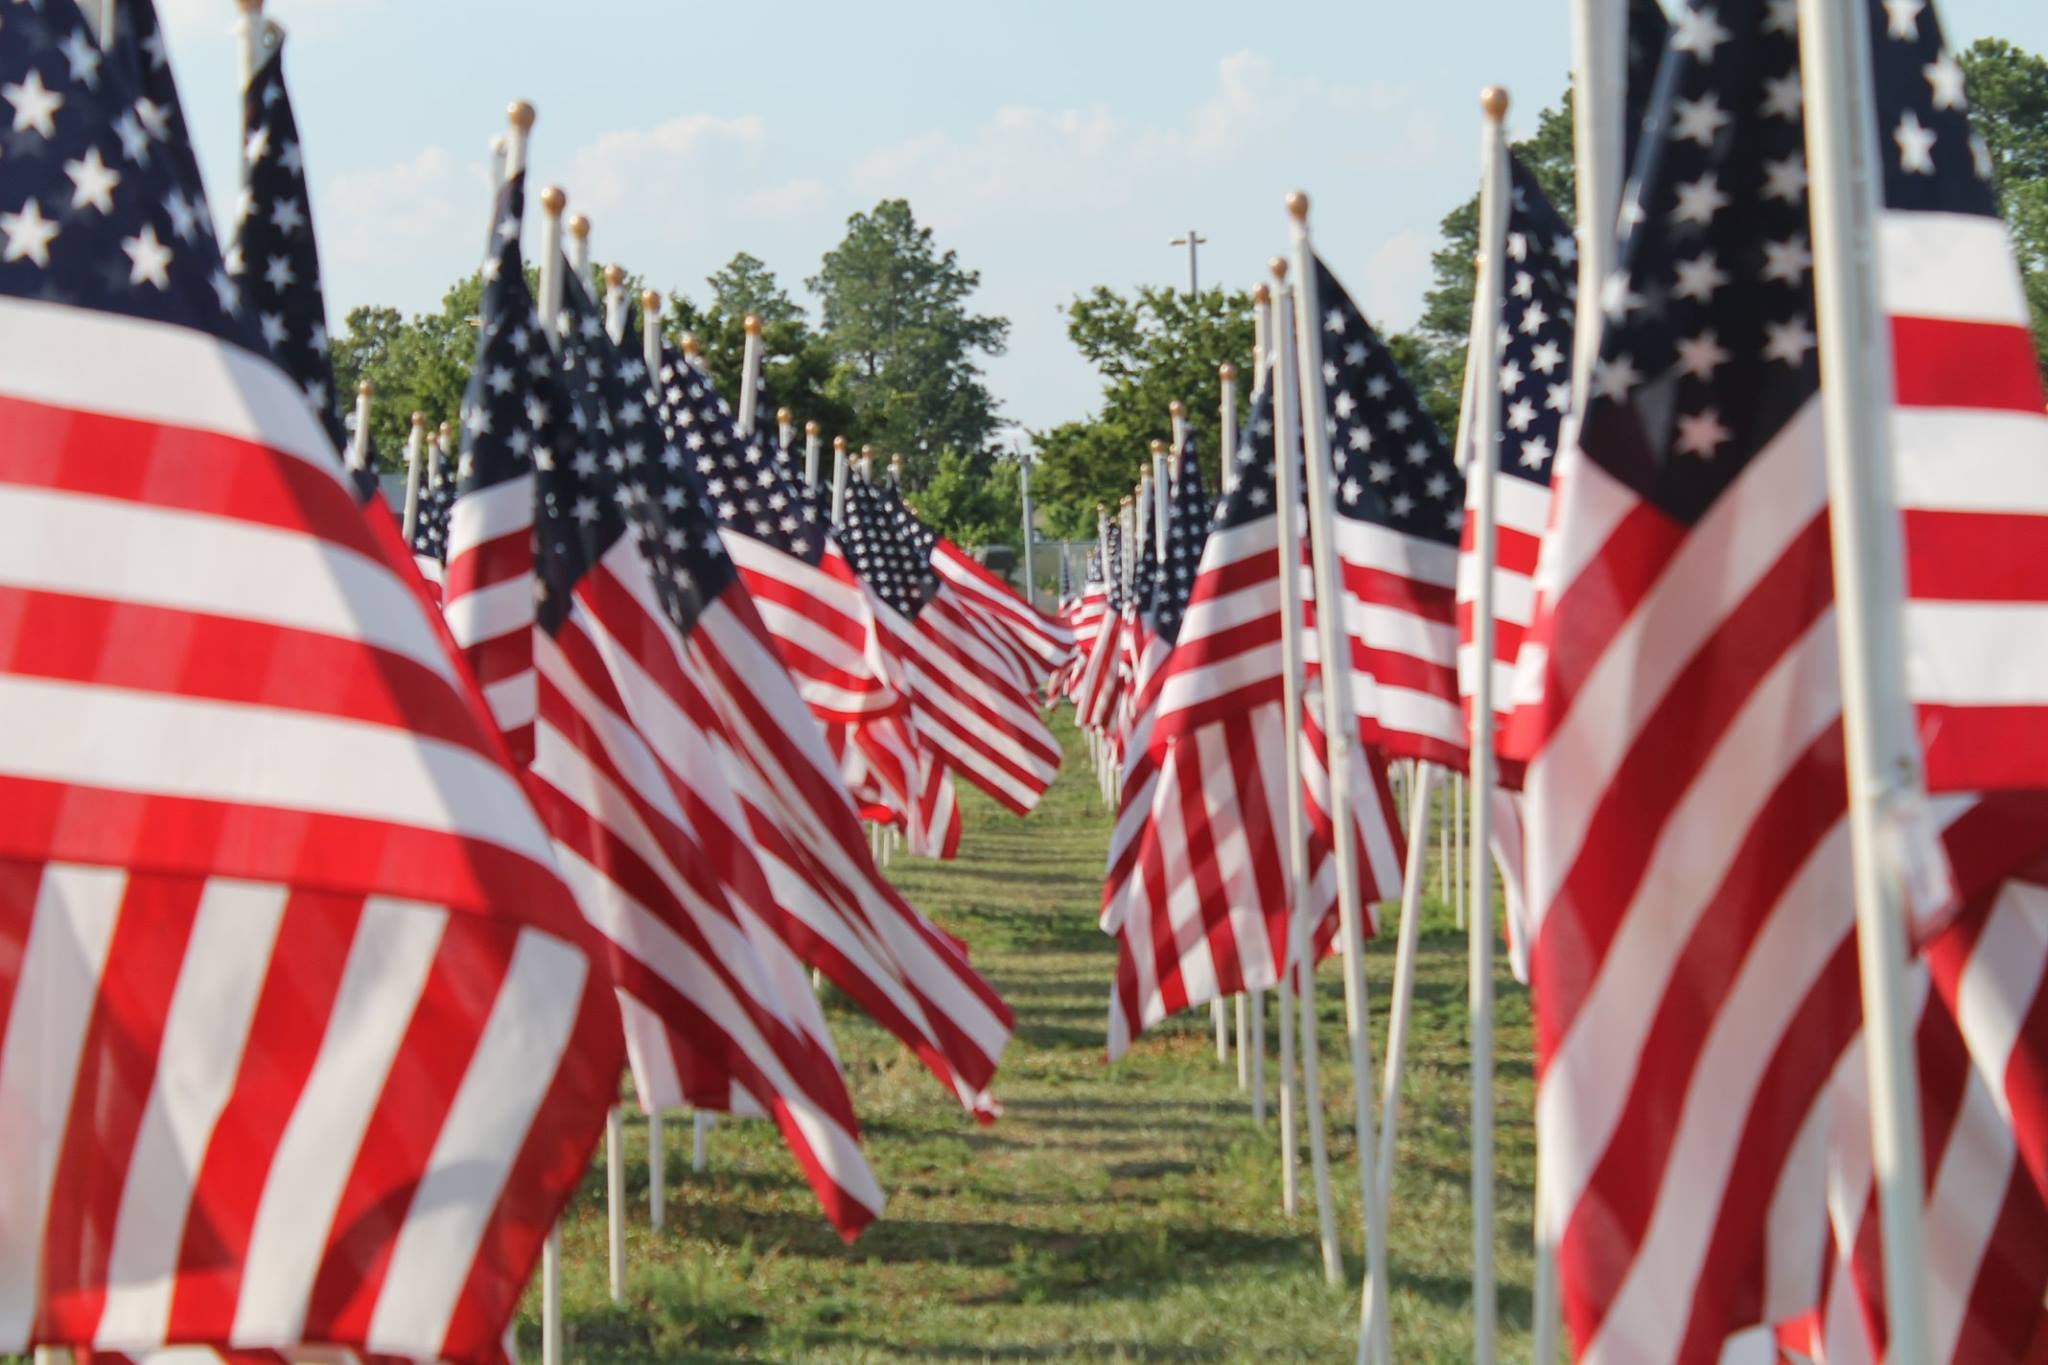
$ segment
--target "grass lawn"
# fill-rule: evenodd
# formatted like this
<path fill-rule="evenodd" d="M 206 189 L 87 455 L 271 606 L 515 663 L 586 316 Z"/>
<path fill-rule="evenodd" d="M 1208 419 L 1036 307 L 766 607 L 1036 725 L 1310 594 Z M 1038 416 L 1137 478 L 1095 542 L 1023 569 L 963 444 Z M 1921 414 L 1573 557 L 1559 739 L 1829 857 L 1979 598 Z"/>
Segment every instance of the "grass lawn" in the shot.
<path fill-rule="evenodd" d="M 1362 1264 L 1339 968 L 1326 963 L 1319 981 L 1321 1054 L 1347 1278 L 1337 1290 L 1322 1283 L 1303 1133 L 1301 1217 L 1282 1217 L 1276 1115 L 1255 1128 L 1232 1068 L 1216 1064 L 1206 1009 L 1151 1032 L 1115 1067 L 1101 1058 L 1114 944 L 1095 927 L 1108 829 L 1077 734 L 1062 728 L 1070 765 L 1038 813 L 1020 822 L 964 791 L 966 837 L 955 865 L 899 859 L 894 870 L 913 902 L 972 945 L 974 959 L 1016 1009 L 1019 1027 L 996 1080 L 1005 1116 L 979 1129 L 899 1046 L 835 1001 L 832 1014 L 871 1159 L 891 1200 L 883 1217 L 849 1248 L 829 1230 L 770 1124 L 742 1121 L 713 1129 L 708 1172 L 690 1174 L 688 1120 L 671 1117 L 666 1152 L 671 1201 L 665 1230 L 648 1228 L 645 1122 L 628 1118 L 628 1300 L 619 1308 L 607 1300 L 602 1151 L 567 1217 L 564 1254 L 569 1355 L 572 1360 L 1101 1361 L 1349 1360 Z M 1426 915 L 1390 1232 L 1396 1357 L 1405 1364 L 1470 1359 L 1464 937 L 1439 903 Z M 1503 1359 L 1526 1359 L 1530 1276 L 1532 1047 L 1526 996 L 1503 972 L 1497 989 L 1498 1241 Z M 1368 953 L 1377 1060 L 1383 1056 L 1392 931 Z M 538 1290 L 524 1304 L 521 1347 L 538 1357 Z"/>

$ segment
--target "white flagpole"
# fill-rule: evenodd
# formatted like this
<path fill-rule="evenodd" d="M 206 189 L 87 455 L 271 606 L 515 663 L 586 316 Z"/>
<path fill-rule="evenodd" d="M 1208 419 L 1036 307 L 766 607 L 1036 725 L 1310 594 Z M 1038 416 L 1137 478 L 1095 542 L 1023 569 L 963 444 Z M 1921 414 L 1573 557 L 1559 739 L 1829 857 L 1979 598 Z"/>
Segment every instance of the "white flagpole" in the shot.
<path fill-rule="evenodd" d="M 1930 1359 L 1920 1098 L 1906 976 L 1908 896 L 1937 894 L 1948 872 L 1926 805 L 1913 713 L 1905 691 L 1902 522 L 1893 496 L 1888 397 L 1894 390 L 1889 341 L 1875 287 L 1878 157 L 1866 6 L 1800 0 L 1801 72 L 1806 94 L 1817 323 L 1839 642 L 1852 861 L 1873 1157 L 1881 1217 L 1889 1360 L 1896 1365 L 1918 1365 Z"/>
<path fill-rule="evenodd" d="M 590 288 L 589 272 L 590 256 L 589 237 L 591 225 L 588 216 L 580 213 L 571 216 L 567 221 L 569 240 L 566 247 L 566 254 L 569 265 L 586 291 Z"/>
<path fill-rule="evenodd" d="M 1034 545 L 1035 535 L 1035 519 L 1030 480 L 1034 458 L 1019 446 L 1017 453 L 1022 523 L 1022 559 L 1024 596 L 1027 604 L 1036 605 Z"/>
<path fill-rule="evenodd" d="M 1172 437 L 1171 445 L 1176 461 L 1186 438 L 1188 428 L 1185 404 L 1176 398 L 1169 403 L 1169 411 Z M 1177 479 L 1178 470 L 1176 466 L 1169 468 L 1169 479 Z"/>
<path fill-rule="evenodd" d="M 649 1187 L 648 1193 L 649 1227 L 658 1231 L 665 1226 L 666 1186 L 663 1115 L 658 1105 L 649 1109 L 647 1116 Z M 647 366 L 650 383 L 657 383 L 662 361 L 662 337 L 660 317 L 663 296 L 651 288 L 642 292 L 641 336 L 644 362 Z"/>
<path fill-rule="evenodd" d="M 1377 1154 L 1376 1186 L 1383 1209 L 1390 1207 L 1391 1180 L 1400 1110 L 1400 1094 L 1406 1042 L 1411 1020 L 1415 961 L 1419 940 L 1424 855 L 1431 789 L 1435 775 L 1435 766 L 1419 764 L 1410 795 L 1408 827 L 1408 858 L 1404 873 L 1380 1118 L 1381 1129 Z"/>
<path fill-rule="evenodd" d="M 623 1105 L 615 1103 L 608 1111 L 606 1130 L 606 1179 L 607 1239 L 610 1297 L 614 1305 L 622 1304 L 625 1296 L 625 1206 Z"/>
<path fill-rule="evenodd" d="M 352 469 L 360 470 L 369 467 L 369 429 L 371 404 L 374 388 L 370 381 L 364 380 L 359 383 L 354 413 L 355 418 L 354 429 L 351 434 L 348 463 Z"/>
<path fill-rule="evenodd" d="M 787 407 L 782 407 L 777 409 L 777 440 L 779 448 L 786 451 L 790 448 L 794 434 L 794 413 Z"/>
<path fill-rule="evenodd" d="M 1298 1210 L 1298 1138 L 1296 1132 L 1296 998 L 1308 973 L 1296 970 L 1305 952 L 1299 923 L 1309 917 L 1305 798 L 1301 765 L 1304 662 L 1301 629 L 1304 618 L 1300 593 L 1301 528 L 1297 523 L 1300 498 L 1296 483 L 1296 407 L 1284 385 L 1277 385 L 1273 415 L 1276 536 L 1279 568 L 1283 685 L 1284 783 L 1287 791 L 1289 908 L 1278 999 L 1281 1073 L 1279 1088 L 1284 1213 L 1292 1218 Z M 1322 1227 L 1329 1229 L 1332 1206 L 1326 1166 L 1318 1159 L 1315 1174 Z M 1304 1059 L 1314 1053 L 1313 1007 L 1302 1010 Z M 1284 287 L 1273 299 L 1276 334 L 1288 314 Z M 1314 1131 L 1320 1098 L 1312 1083 L 1305 1098 Z M 1285 281 L 1286 262 L 1276 258 L 1271 267 L 1276 280 Z M 1329 1263 L 1331 1237 L 1324 1237 L 1326 1278 L 1336 1282 Z M 1281 372 L 1290 374 L 1291 354 L 1283 345 L 1280 355 Z"/>
<path fill-rule="evenodd" d="M 83 0 L 79 6 L 82 16 L 90 26 L 96 42 L 103 49 L 110 49 L 115 40 L 118 14 L 118 0 Z"/>
<path fill-rule="evenodd" d="M 553 346 L 559 348 L 558 322 L 562 296 L 562 211 L 566 203 L 566 194 L 559 186 L 547 186 L 539 197 L 543 209 L 540 259 L 538 265 L 538 282 L 539 304 L 544 323 L 544 331 Z"/>
<path fill-rule="evenodd" d="M 753 314 L 748 314 L 743 320 L 744 343 L 742 373 L 736 407 L 736 425 L 741 436 L 745 437 L 754 435 L 758 419 L 758 390 L 762 362 L 761 319 Z"/>
<path fill-rule="evenodd" d="M 833 441 L 834 456 L 832 482 L 831 520 L 835 526 L 843 525 L 849 470 L 848 441 L 844 436 L 836 436 Z"/>
<path fill-rule="evenodd" d="M 1236 403 L 1236 366 L 1227 362 L 1219 366 L 1219 411 L 1220 481 L 1222 489 L 1227 492 L 1230 485 L 1234 452 L 1237 442 Z M 1258 991 L 1247 991 L 1238 993 L 1235 1003 L 1235 1037 L 1238 1085 L 1241 1092 L 1249 1090 L 1253 1082 L 1250 1029 L 1250 1020 L 1255 1003 L 1262 1009 Z"/>
<path fill-rule="evenodd" d="M 1293 225 L 1295 319 L 1310 534 L 1315 579 L 1334 852 L 1337 873 L 1362 1217 L 1365 1232 L 1367 1275 L 1361 1302 L 1361 1353 L 1370 1348 L 1383 1363 L 1392 1361 L 1386 1306 L 1385 1227 L 1377 1194 L 1372 1156 L 1376 1151 L 1369 1011 L 1365 978 L 1362 888 L 1350 795 L 1358 732 L 1351 708 L 1351 675 L 1336 550 L 1322 368 L 1322 330 L 1307 219 L 1308 196 L 1296 192 L 1287 202 Z"/>
<path fill-rule="evenodd" d="M 543 1248 L 542 1283 L 542 1365 L 563 1365 L 565 1354 L 562 1305 L 562 1255 L 560 1226 L 559 1221 L 549 1232 Z"/>
<path fill-rule="evenodd" d="M 237 25 L 240 83 L 238 89 L 246 91 L 261 65 L 266 24 L 263 14 L 263 0 L 238 0 L 238 7 L 241 13 Z M 102 46 L 112 41 L 113 19 L 117 6 L 116 0 L 107 0 L 104 6 L 105 26 L 102 32 Z M 246 184 L 247 165 L 245 160 L 237 158 L 243 169 L 243 179 Z"/>
<path fill-rule="evenodd" d="M 628 304 L 624 286 L 625 273 L 622 267 L 614 263 L 605 267 L 605 323 L 607 332 L 614 344 L 622 344 L 624 340 Z"/>
<path fill-rule="evenodd" d="M 805 424 L 804 468 L 804 480 L 807 489 L 814 489 L 818 486 L 822 453 L 821 426 L 816 420 L 808 420 Z"/>
<path fill-rule="evenodd" d="M 425 437 L 426 419 L 423 413 L 414 412 L 411 419 L 411 427 L 407 443 L 407 473 L 405 497 L 402 515 L 402 536 L 409 547 L 416 528 L 425 454 Z"/>
<path fill-rule="evenodd" d="M 1501 326 L 1509 191 L 1504 122 L 1510 101 L 1504 88 L 1490 87 L 1480 95 L 1483 112 L 1480 256 L 1472 333 L 1478 352 L 1471 360 L 1474 436 L 1469 470 L 1475 518 L 1474 658 L 1470 742 L 1470 817 L 1467 873 L 1467 914 L 1473 1230 L 1474 1356 L 1477 1365 L 1490 1365 L 1495 1351 L 1497 1305 L 1494 1269 L 1493 919 L 1490 832 L 1496 731 L 1493 710 L 1495 634 L 1494 605 L 1497 550 L 1496 491 L 1501 415 L 1499 391 L 1491 382 L 1495 341 Z"/>

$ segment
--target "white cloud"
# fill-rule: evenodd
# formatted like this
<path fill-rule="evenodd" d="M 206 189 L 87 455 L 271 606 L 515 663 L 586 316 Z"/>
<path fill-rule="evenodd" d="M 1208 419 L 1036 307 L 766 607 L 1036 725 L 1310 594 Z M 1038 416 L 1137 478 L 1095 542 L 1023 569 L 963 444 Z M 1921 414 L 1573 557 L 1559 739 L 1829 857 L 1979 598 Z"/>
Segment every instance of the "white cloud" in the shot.
<path fill-rule="evenodd" d="M 491 180 L 485 161 L 457 158 L 440 146 L 429 146 L 407 161 L 370 171 L 338 173 L 326 180 L 320 206 L 324 213 L 320 226 L 323 262 L 343 268 L 424 257 L 443 262 L 450 277 L 475 263 L 467 258 L 480 254 L 488 212 Z M 449 246 L 467 229 L 474 229 L 469 251 L 451 256 Z"/>
<path fill-rule="evenodd" d="M 575 203 L 596 217 L 631 205 L 642 212 L 652 203 L 694 200 L 698 205 L 726 188 L 705 172 L 733 148 L 757 149 L 767 136 L 761 117 L 751 113 L 730 116 L 692 112 L 647 128 L 609 131 L 576 150 L 570 158 L 567 183 Z"/>

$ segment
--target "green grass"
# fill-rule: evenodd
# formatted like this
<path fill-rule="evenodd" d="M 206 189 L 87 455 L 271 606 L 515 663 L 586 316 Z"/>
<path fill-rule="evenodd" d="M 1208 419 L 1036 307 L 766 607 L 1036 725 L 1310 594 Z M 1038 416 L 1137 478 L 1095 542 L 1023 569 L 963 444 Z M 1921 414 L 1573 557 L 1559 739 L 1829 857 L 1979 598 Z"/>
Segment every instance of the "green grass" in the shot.
<path fill-rule="evenodd" d="M 593 1361 L 768 1359 L 798 1361 L 1185 1361 L 1349 1359 L 1362 1263 L 1340 973 L 1327 963 L 1319 980 L 1321 1059 L 1347 1273 L 1340 1289 L 1322 1282 L 1303 1130 L 1301 1216 L 1282 1217 L 1276 1112 L 1255 1128 L 1231 1068 L 1216 1065 L 1206 1009 L 1154 1030 L 1114 1067 L 1102 1060 L 1113 943 L 1095 927 L 1107 827 L 1078 736 L 1065 729 L 1069 767 L 1038 812 L 1021 823 L 963 792 L 967 835 L 955 865 L 898 860 L 894 872 L 914 903 L 972 945 L 974 959 L 1016 1009 L 1019 1027 L 996 1080 L 1005 1116 L 979 1129 L 894 1042 L 834 1001 L 832 1012 L 870 1157 L 891 1200 L 883 1217 L 849 1248 L 828 1229 L 772 1126 L 761 1122 L 722 1123 L 711 1135 L 709 1171 L 690 1174 L 687 1119 L 667 1125 L 668 1227 L 648 1227 L 645 1122 L 628 1119 L 628 1299 L 614 1308 L 606 1291 L 602 1151 L 565 1220 L 566 1316 L 570 1359 Z M 1425 915 L 1390 1233 L 1396 1357 L 1405 1364 L 1471 1358 L 1464 937 L 1435 902 Z M 1503 974 L 1497 988 L 1498 1244 L 1503 1359 L 1526 1359 L 1530 1276 L 1532 1051 L 1526 995 Z M 1368 952 L 1376 1060 L 1383 1056 L 1392 934 Z M 520 1321 L 523 1349 L 538 1350 L 538 1292 L 529 1293 Z"/>

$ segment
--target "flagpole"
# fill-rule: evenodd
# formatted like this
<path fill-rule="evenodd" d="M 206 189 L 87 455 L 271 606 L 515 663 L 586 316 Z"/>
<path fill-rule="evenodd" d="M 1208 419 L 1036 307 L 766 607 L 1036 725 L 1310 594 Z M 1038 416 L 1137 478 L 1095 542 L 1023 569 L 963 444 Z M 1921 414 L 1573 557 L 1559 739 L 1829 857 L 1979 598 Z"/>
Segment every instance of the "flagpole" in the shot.
<path fill-rule="evenodd" d="M 1397 948 L 1380 1115 L 1381 1128 L 1377 1155 L 1376 1186 L 1382 1209 L 1390 1208 L 1391 1181 L 1400 1111 L 1400 1095 L 1407 1037 L 1411 1021 L 1416 958 L 1419 942 L 1421 897 L 1431 790 L 1435 776 L 1434 766 L 1419 764 L 1409 796 L 1407 860 L 1404 869 Z"/>
<path fill-rule="evenodd" d="M 1098 537 L 1098 553 L 1105 596 L 1104 617 L 1099 631 L 1107 631 L 1107 609 L 1113 574 L 1120 576 L 1120 566 L 1110 564 L 1107 556 L 1110 522 L 1106 504 L 1097 502 Z M 1103 737 L 1095 727 L 1085 725 L 1085 718 L 1078 717 L 1090 737 L 1091 752 L 1095 762 L 1098 788 L 1105 806 L 1114 809 L 1111 793 L 1109 769 Z"/>
<path fill-rule="evenodd" d="M 1930 1359 L 1926 1293 L 1922 1119 L 1907 978 L 1909 877 L 1929 899 L 1948 871 L 1927 809 L 1913 715 L 1905 690 L 1902 522 L 1893 495 L 1888 400 L 1894 388 L 1888 340 L 1875 290 L 1878 171 L 1867 9 L 1800 0 L 1801 74 L 1805 87 L 1816 303 L 1849 803 L 1849 821 L 1873 1156 L 1881 1219 L 1888 1360 L 1895 1365 L 1918 1365 Z"/>
<path fill-rule="evenodd" d="M 402 534 L 407 546 L 411 544 L 416 529 L 425 451 L 425 435 L 426 419 L 423 413 L 413 412 L 411 420 L 411 427 L 407 443 L 407 475 L 405 497 L 402 515 Z"/>
<path fill-rule="evenodd" d="M 815 420 L 808 420 L 805 424 L 804 477 L 806 488 L 813 491 L 818 487 L 821 458 L 821 425 Z"/>
<path fill-rule="evenodd" d="M 354 412 L 355 426 L 351 435 L 348 461 L 350 468 L 360 470 L 369 466 L 369 426 L 374 388 L 370 380 L 364 380 L 359 384 Z"/>
<path fill-rule="evenodd" d="M 1034 514 L 1030 484 L 1030 478 L 1033 459 L 1022 450 L 1021 443 L 1017 449 L 1022 517 L 1022 557 L 1025 601 L 1035 607 Z"/>
<path fill-rule="evenodd" d="M 1176 398 L 1169 403 L 1169 412 L 1171 427 L 1171 445 L 1177 461 L 1178 454 L 1186 440 L 1188 428 L 1185 404 Z M 1169 478 L 1177 479 L 1177 468 L 1169 468 Z"/>
<path fill-rule="evenodd" d="M 848 441 L 844 436 L 835 436 L 833 441 L 834 457 L 832 487 L 831 520 L 835 526 L 842 525 L 849 473 Z"/>
<path fill-rule="evenodd" d="M 623 1304 L 625 1294 L 625 1193 L 624 1108 L 622 1103 L 614 1103 L 608 1111 L 606 1130 L 606 1183 L 607 1239 L 610 1297 L 614 1305 Z M 605 267 L 605 328 L 614 344 L 623 344 L 627 312 L 623 267 L 613 262 Z"/>
<path fill-rule="evenodd" d="M 538 264 L 538 289 L 545 333 L 554 347 L 559 348 L 558 322 L 562 297 L 562 211 L 566 203 L 566 193 L 558 186 L 549 186 L 543 189 L 540 198 L 543 210 L 540 260 Z"/>
<path fill-rule="evenodd" d="M 1320 315 L 1307 219 L 1309 198 L 1297 192 L 1287 200 L 1293 226 L 1295 327 L 1298 365 L 1311 545 L 1315 579 L 1330 798 L 1329 807 L 1338 884 L 1362 1217 L 1365 1230 L 1367 1277 L 1361 1299 L 1360 1349 L 1391 1365 L 1392 1357 L 1386 1306 L 1385 1227 L 1375 1185 L 1371 1044 L 1365 973 L 1362 884 L 1350 797 L 1358 729 L 1351 710 L 1351 674 L 1335 542 L 1335 519 L 1330 492 L 1330 462 L 1325 425 Z"/>
<path fill-rule="evenodd" d="M 791 444 L 794 432 L 794 413 L 787 406 L 778 408 L 776 415 L 777 421 L 777 443 L 780 450 L 787 451 Z"/>
<path fill-rule="evenodd" d="M 263 0 L 238 0 L 240 15 L 237 26 L 240 90 L 247 90 L 261 64 L 261 50 L 264 25 Z M 107 0 L 104 9 L 106 21 L 102 39 L 102 46 L 111 41 L 113 30 L 113 18 L 118 6 L 118 0 Z M 238 158 L 245 185 L 247 177 L 246 158 Z"/>
<path fill-rule="evenodd" d="M 1284 1211 L 1291 1217 L 1297 1210 L 1297 1139 L 1295 1131 L 1296 1013 L 1299 1009 L 1303 1103 L 1307 1111 L 1326 1280 L 1335 1284 L 1342 1274 L 1336 1259 L 1333 1206 L 1322 1134 L 1312 979 L 1304 924 L 1312 919 L 1307 859 L 1307 822 L 1302 768 L 1304 649 L 1301 637 L 1304 614 L 1300 591 L 1301 528 L 1296 521 L 1300 504 L 1295 453 L 1299 440 L 1296 402 L 1284 383 L 1276 386 L 1274 409 L 1275 512 L 1282 626 L 1284 777 L 1288 803 L 1288 905 L 1279 1002 L 1281 1033 L 1281 1129 Z M 1284 339 L 1283 323 L 1290 317 L 1289 297 L 1284 288 L 1274 295 L 1275 337 Z M 1277 358 L 1280 374 L 1292 377 L 1292 350 L 1282 342 Z M 1284 281 L 1287 263 L 1277 258 L 1273 263 L 1274 278 Z"/>
<path fill-rule="evenodd" d="M 743 320 L 744 345 L 740 389 L 737 399 L 736 428 L 742 437 L 750 437 L 755 433 L 758 417 L 758 391 L 762 362 L 761 318 L 750 313 Z"/>
<path fill-rule="evenodd" d="M 1226 494 L 1231 486 L 1233 457 L 1237 442 L 1236 405 L 1236 367 L 1226 361 L 1219 366 L 1219 406 L 1220 486 Z M 1262 1001 L 1257 990 L 1238 993 L 1235 1004 L 1235 1036 L 1239 1090 L 1244 1093 L 1253 1086 L 1251 1019 L 1255 1003 L 1259 1006 L 1262 1020 Z"/>
<path fill-rule="evenodd" d="M 622 267 L 614 263 L 606 266 L 604 276 L 606 288 L 604 301 L 606 330 L 614 344 L 623 344 L 624 339 L 628 305 L 624 285 L 625 273 Z"/>

